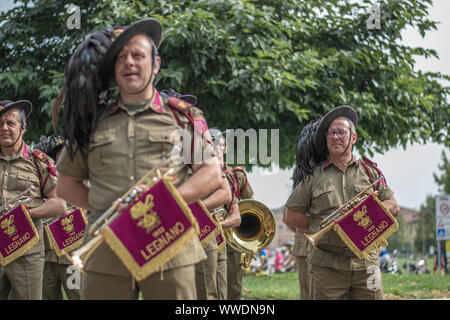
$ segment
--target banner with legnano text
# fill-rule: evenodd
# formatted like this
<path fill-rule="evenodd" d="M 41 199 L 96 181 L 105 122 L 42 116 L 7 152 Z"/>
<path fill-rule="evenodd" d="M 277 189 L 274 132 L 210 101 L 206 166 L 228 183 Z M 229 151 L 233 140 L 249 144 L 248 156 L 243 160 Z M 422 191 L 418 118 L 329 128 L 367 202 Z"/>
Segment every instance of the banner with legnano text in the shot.
<path fill-rule="evenodd" d="M 30 216 L 28 208 L 25 204 L 20 204 L 1 217 L 0 220 L 1 231 L 0 236 L 0 265 L 5 266 L 20 257 L 35 245 L 39 240 L 39 235 Z"/>
<path fill-rule="evenodd" d="M 83 208 L 75 208 L 74 210 L 70 210 L 67 214 L 48 224 L 45 227 L 50 243 L 56 254 L 59 257 L 66 253 L 66 254 L 79 247 L 82 243 L 87 223 L 87 219 Z"/>
<path fill-rule="evenodd" d="M 199 234 L 198 224 L 189 207 L 168 178 L 164 177 L 146 191 L 105 228 L 101 232 L 112 251 L 116 253 L 119 258 L 137 281 L 141 281 L 154 272 L 180 252 L 183 248 Z"/>
<path fill-rule="evenodd" d="M 370 253 L 378 247 L 383 246 L 387 246 L 387 238 L 393 234 L 398 228 L 398 224 L 396 220 L 379 199 L 375 191 L 342 218 L 338 220 L 334 221 L 335 225 L 333 229 L 341 238 L 348 247 L 358 258 L 363 259 Z"/>
<path fill-rule="evenodd" d="M 204 205 L 200 200 L 190 204 L 189 207 L 191 211 L 198 223 L 199 227 L 199 239 L 203 247 L 204 247 L 211 241 L 216 238 L 220 231 L 220 227 Z"/>

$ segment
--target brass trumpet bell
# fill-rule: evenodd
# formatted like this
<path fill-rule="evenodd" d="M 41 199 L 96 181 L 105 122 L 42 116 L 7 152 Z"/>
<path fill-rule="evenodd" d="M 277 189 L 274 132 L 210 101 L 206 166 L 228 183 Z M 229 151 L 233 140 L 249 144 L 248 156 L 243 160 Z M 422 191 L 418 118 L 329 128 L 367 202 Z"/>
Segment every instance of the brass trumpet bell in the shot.
<path fill-rule="evenodd" d="M 274 216 L 270 209 L 262 203 L 258 201 L 249 199 L 250 200 L 243 200 L 239 202 L 239 207 L 241 218 L 241 223 L 239 227 L 232 228 L 224 230 L 226 241 L 227 239 L 228 244 L 236 250 L 249 255 L 254 255 L 269 245 L 275 234 L 276 224 Z M 249 260 L 248 262 L 243 264 L 249 264 Z"/>

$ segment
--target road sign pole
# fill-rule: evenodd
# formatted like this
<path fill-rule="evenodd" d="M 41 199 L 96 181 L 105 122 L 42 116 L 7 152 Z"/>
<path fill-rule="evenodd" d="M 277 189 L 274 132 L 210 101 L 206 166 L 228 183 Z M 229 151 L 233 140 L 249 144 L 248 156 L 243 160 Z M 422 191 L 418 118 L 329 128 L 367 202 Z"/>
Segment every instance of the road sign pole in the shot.
<path fill-rule="evenodd" d="M 441 260 L 440 244 L 440 242 L 438 239 L 437 242 L 437 271 L 439 275 L 440 273 L 440 269 L 441 263 L 440 258 Z"/>

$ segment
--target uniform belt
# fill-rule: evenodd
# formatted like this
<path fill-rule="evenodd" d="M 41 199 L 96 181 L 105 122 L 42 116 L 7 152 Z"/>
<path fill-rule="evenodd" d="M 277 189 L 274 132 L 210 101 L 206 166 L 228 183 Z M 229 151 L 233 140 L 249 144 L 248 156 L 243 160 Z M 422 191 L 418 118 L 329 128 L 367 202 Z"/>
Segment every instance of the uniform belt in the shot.
<path fill-rule="evenodd" d="M 316 246 L 321 250 L 326 251 L 324 252 L 329 252 L 334 254 L 341 255 L 348 258 L 353 258 L 357 256 L 348 248 L 331 246 L 321 245 Z"/>

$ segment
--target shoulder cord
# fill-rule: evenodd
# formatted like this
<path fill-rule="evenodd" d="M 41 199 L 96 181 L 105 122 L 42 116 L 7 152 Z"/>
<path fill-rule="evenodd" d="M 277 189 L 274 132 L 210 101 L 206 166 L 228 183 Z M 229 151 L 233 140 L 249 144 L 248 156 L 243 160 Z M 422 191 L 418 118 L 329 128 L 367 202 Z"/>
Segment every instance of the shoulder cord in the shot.
<path fill-rule="evenodd" d="M 374 181 L 374 179 L 372 174 L 370 171 L 369 166 L 376 170 L 378 172 L 379 176 L 382 176 L 384 181 L 385 181 L 385 178 L 383 174 L 380 169 L 377 168 L 376 164 L 375 164 L 372 162 L 363 157 L 363 158 L 361 162 L 367 173 L 372 184 Z M 378 191 L 380 187 L 381 181 L 382 180 L 380 180 L 375 187 L 375 190 Z"/>
<path fill-rule="evenodd" d="M 39 181 L 40 185 L 41 196 L 45 196 L 44 193 L 44 189 L 47 182 L 51 173 L 49 169 L 49 171 L 44 182 L 42 182 L 42 177 L 39 166 L 38 162 L 37 157 L 34 152 L 31 152 L 32 157 L 36 168 Z"/>
<path fill-rule="evenodd" d="M 191 140 L 191 161 L 192 159 L 192 152 L 194 149 L 195 129 L 195 125 L 193 117 L 191 115 L 184 112 L 174 107 L 169 103 L 167 103 L 177 122 L 180 127 L 183 128 L 183 125 L 178 115 L 175 110 L 175 109 L 186 117 L 189 121 L 192 127 L 193 132 L 193 136 Z M 192 166 L 192 164 L 189 165 Z"/>
<path fill-rule="evenodd" d="M 235 167 L 233 171 L 233 173 L 235 176 L 236 181 L 238 181 L 239 199 L 241 194 L 245 187 L 248 183 L 247 177 L 245 171 L 243 169 L 239 169 Z M 245 180 L 245 182 L 240 187 L 239 180 L 239 179 L 236 173 L 236 171 L 241 171 L 243 173 Z"/>
<path fill-rule="evenodd" d="M 232 174 L 232 169 L 231 171 L 229 167 L 225 162 L 224 165 L 221 169 L 225 174 L 227 178 L 227 180 L 231 183 L 232 187 L 232 198 L 228 207 L 226 204 L 225 206 L 227 210 L 227 214 L 230 210 L 232 205 L 235 198 L 235 197 L 239 198 L 238 195 L 239 192 L 236 186 L 236 182 Z"/>

